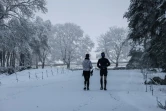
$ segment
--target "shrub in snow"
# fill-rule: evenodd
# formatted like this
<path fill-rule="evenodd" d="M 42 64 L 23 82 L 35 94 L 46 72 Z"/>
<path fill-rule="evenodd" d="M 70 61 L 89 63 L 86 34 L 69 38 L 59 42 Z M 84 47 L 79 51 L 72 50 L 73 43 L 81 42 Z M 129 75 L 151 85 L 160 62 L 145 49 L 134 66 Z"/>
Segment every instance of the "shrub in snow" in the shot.
<path fill-rule="evenodd" d="M 29 66 L 18 66 L 14 69 L 17 71 L 22 71 L 27 69 L 31 69 L 33 67 Z"/>
<path fill-rule="evenodd" d="M 117 67 L 113 68 L 113 70 L 125 70 L 127 68 L 125 67 Z"/>
<path fill-rule="evenodd" d="M 13 74 L 15 71 L 16 70 L 12 67 L 8 67 L 7 71 L 9 75 L 10 74 Z"/>
<path fill-rule="evenodd" d="M 113 70 L 125 70 L 127 68 L 125 67 L 114 67 Z"/>
<path fill-rule="evenodd" d="M 166 74 L 164 80 L 162 80 L 161 85 L 166 85 Z"/>
<path fill-rule="evenodd" d="M 166 72 L 166 69 L 164 69 L 160 72 Z"/>
<path fill-rule="evenodd" d="M 22 71 L 26 69 L 26 67 L 24 66 L 20 66 L 19 70 L 17 71 Z"/>
<path fill-rule="evenodd" d="M 26 69 L 31 69 L 32 67 L 31 66 L 27 66 Z"/>
<path fill-rule="evenodd" d="M 154 84 L 156 83 L 160 84 L 162 80 L 160 77 L 153 77 L 152 80 Z"/>
<path fill-rule="evenodd" d="M 149 69 L 148 72 L 151 73 L 157 73 L 157 70 L 153 68 L 151 69 Z"/>
<path fill-rule="evenodd" d="M 159 78 L 161 77 L 154 77 L 148 81 L 143 82 L 146 84 L 151 84 L 158 85 L 158 84 L 162 85 L 166 85 L 166 78 L 164 79 Z"/>
<path fill-rule="evenodd" d="M 7 68 L 5 67 L 0 67 L 0 74 L 3 73 L 7 73 Z"/>
<path fill-rule="evenodd" d="M 148 80 L 146 80 L 145 79 L 144 84 L 152 84 L 152 82 L 149 78 Z"/>

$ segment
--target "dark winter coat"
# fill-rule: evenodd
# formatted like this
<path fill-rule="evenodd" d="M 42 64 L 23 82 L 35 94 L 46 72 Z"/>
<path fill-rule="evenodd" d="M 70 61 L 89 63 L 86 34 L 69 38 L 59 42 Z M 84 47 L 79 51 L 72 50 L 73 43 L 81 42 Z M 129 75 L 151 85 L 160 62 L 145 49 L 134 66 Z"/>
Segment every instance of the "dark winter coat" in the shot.
<path fill-rule="evenodd" d="M 97 67 L 101 69 L 102 70 L 107 70 L 107 67 L 110 66 L 110 63 L 108 59 L 106 58 L 100 58 L 97 63 Z"/>

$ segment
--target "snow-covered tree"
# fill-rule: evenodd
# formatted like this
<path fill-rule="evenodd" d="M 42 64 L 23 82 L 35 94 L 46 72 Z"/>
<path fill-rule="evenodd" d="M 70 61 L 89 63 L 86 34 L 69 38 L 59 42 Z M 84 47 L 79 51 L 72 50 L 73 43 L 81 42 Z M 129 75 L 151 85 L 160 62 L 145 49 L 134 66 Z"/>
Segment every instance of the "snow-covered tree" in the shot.
<path fill-rule="evenodd" d="M 10 42 L 7 40 L 10 40 L 10 37 L 9 30 L 8 30 L 4 27 L 0 27 L 0 59 L 1 63 L 0 61 L 2 67 L 5 67 L 6 57 L 6 50 L 10 48 L 8 44 Z"/>
<path fill-rule="evenodd" d="M 50 21 L 49 20 L 45 21 L 43 21 L 43 19 L 39 17 L 37 17 L 34 23 L 35 27 L 34 31 L 35 29 L 35 32 L 34 37 L 31 42 L 31 46 L 33 50 L 33 55 L 34 53 L 36 60 L 35 58 L 36 62 L 36 68 L 38 68 L 38 65 L 39 59 L 42 64 L 42 68 L 44 68 L 45 62 L 48 55 L 50 51 L 50 47 L 48 43 L 49 42 L 49 38 L 51 37 L 53 33 L 52 32 L 52 25 Z"/>
<path fill-rule="evenodd" d="M 36 10 L 41 10 L 43 12 L 47 12 L 47 10 L 45 6 L 46 5 L 46 1 L 44 0 L 1 0 L 0 3 L 0 20 L 15 18 L 18 19 L 23 17 L 24 18 L 28 18 L 33 16 L 34 12 L 38 11 Z"/>
<path fill-rule="evenodd" d="M 32 35 L 31 31 L 32 32 L 33 31 L 31 27 L 31 25 L 32 25 L 30 21 L 23 19 L 21 19 L 19 20 L 14 18 L 10 20 L 7 25 L 10 26 L 10 31 L 9 29 L 5 27 L 0 27 L 2 28 L 0 36 L 2 42 L 0 43 L 1 47 L 0 48 L 0 53 L 4 56 L 1 59 L 3 63 L 0 64 L 4 67 L 6 63 L 6 66 L 11 66 L 15 67 L 15 66 L 16 52 L 17 54 L 17 58 L 19 62 L 20 60 L 20 65 L 23 66 L 24 66 L 24 63 L 27 62 L 26 64 L 31 64 L 28 56 L 30 52 L 29 41 Z M 25 61 L 25 59 L 26 59 L 28 60 Z M 10 64 L 9 62 L 10 59 Z M 29 61 L 29 63 L 28 62 Z"/>
<path fill-rule="evenodd" d="M 44 0 L 1 0 L 0 3 L 0 62 L 1 66 L 5 67 L 7 66 L 11 66 L 15 67 L 16 64 L 21 66 L 30 65 L 31 65 L 32 57 L 32 48 L 30 45 L 31 42 L 35 35 L 34 28 L 35 30 L 34 23 L 29 19 L 33 17 L 35 12 L 40 10 L 41 11 L 45 13 L 47 10 L 45 6 L 46 5 L 46 1 Z"/>
<path fill-rule="evenodd" d="M 107 33 L 101 35 L 98 39 L 98 46 L 96 52 L 105 52 L 105 53 L 108 58 L 112 63 L 116 64 L 116 67 L 118 67 L 118 65 L 119 61 L 126 60 L 127 60 L 127 56 L 129 51 L 129 44 L 127 38 L 127 30 L 123 28 L 115 27 L 111 27 L 108 32 L 105 32 Z"/>
<path fill-rule="evenodd" d="M 50 40 L 52 57 L 52 60 L 60 60 L 67 64 L 67 68 L 71 68 L 70 67 L 71 62 L 75 62 L 79 60 L 84 56 L 85 56 L 85 53 L 90 52 L 94 45 L 89 36 L 85 36 L 83 35 L 83 31 L 80 27 L 75 24 L 71 23 L 66 23 L 64 24 L 57 24 L 55 27 L 55 33 L 54 37 Z"/>

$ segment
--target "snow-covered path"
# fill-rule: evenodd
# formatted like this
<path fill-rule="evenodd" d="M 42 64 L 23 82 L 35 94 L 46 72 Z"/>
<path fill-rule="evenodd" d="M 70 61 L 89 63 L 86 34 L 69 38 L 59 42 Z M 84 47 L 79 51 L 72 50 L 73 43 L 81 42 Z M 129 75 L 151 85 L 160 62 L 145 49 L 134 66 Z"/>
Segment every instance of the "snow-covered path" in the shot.
<path fill-rule="evenodd" d="M 107 91 L 99 90 L 100 86 L 99 80 L 100 78 L 98 69 L 96 70 L 91 78 L 90 87 L 90 91 L 83 91 L 83 78 L 81 75 L 81 71 L 66 71 L 65 74 L 57 74 L 52 77 L 50 73 L 48 79 L 46 76 L 42 81 L 41 77 L 39 80 L 28 80 L 28 75 L 26 75 L 27 80 L 25 79 L 25 75 L 18 74 L 20 79 L 22 78 L 23 81 L 20 80 L 18 83 L 14 82 L 10 82 L 16 77 L 13 74 L 10 78 L 11 81 L 8 81 L 7 77 L 1 78 L 2 84 L 0 87 L 0 111 L 164 111 L 161 109 L 157 108 L 156 102 L 156 98 L 145 92 L 145 87 L 143 83 L 142 75 L 137 71 L 124 71 L 118 71 L 110 70 L 108 76 L 108 80 Z M 24 73 L 28 73 L 25 70 Z"/>

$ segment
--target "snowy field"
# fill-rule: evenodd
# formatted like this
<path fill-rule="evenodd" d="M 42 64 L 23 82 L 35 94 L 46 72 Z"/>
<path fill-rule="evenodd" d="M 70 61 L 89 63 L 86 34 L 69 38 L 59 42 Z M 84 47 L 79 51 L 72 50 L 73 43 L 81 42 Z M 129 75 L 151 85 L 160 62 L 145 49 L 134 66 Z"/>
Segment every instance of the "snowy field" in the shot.
<path fill-rule="evenodd" d="M 158 97 L 162 104 L 166 99 L 166 93 L 164 90 L 166 86 L 155 86 L 154 91 L 153 97 L 148 86 L 148 92 L 145 92 L 146 86 L 142 83 L 144 82 L 143 77 L 139 70 L 110 70 L 108 74 L 108 80 L 107 91 L 100 90 L 99 75 L 99 70 L 95 70 L 90 82 L 90 91 L 83 91 L 83 79 L 81 70 L 76 71 L 72 71 L 63 69 L 49 68 L 44 69 L 38 69 L 22 71 L 17 73 L 10 76 L 0 75 L 0 83 L 1 81 L 0 90 L 0 111 L 165 111 L 157 107 L 156 97 Z M 18 79 L 18 83 L 16 79 L 16 75 Z M 161 87 L 163 90 L 160 91 Z"/>

